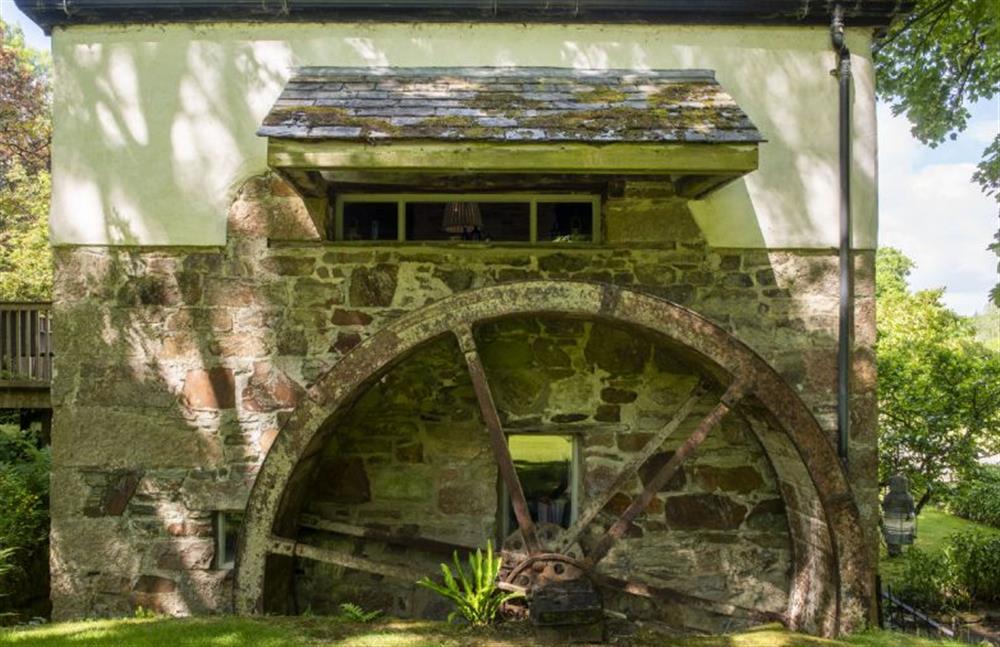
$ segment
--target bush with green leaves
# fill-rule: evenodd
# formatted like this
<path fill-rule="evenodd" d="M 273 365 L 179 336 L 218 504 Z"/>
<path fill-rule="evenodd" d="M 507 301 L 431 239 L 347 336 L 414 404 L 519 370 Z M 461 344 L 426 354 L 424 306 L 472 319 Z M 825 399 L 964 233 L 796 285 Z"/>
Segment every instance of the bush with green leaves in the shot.
<path fill-rule="evenodd" d="M 906 602 L 921 609 L 928 611 L 950 610 L 964 605 L 967 600 L 958 587 L 950 555 L 947 551 L 926 552 L 914 547 L 903 554 L 903 572 L 893 589 L 893 593 Z"/>
<path fill-rule="evenodd" d="M 952 566 L 952 570 L 958 586 L 969 599 L 984 603 L 1000 602 L 1000 534 L 990 534 L 978 531 L 968 531 L 949 537 L 947 550 Z"/>
<path fill-rule="evenodd" d="M 1000 528 L 1000 466 L 981 466 L 978 470 L 963 479 L 954 489 L 947 502 L 948 511 L 957 516 L 980 523 Z"/>
<path fill-rule="evenodd" d="M 497 587 L 497 578 L 502 560 L 494 555 L 492 543 L 488 541 L 485 556 L 480 548 L 468 556 L 468 572 L 463 568 L 456 551 L 453 555 L 454 573 L 447 563 L 441 563 L 443 585 L 435 582 L 426 577 L 416 583 L 435 592 L 451 601 L 457 607 L 448 617 L 449 623 L 462 616 L 473 627 L 484 627 L 493 623 L 504 603 L 513 598 L 520 597 L 521 593 L 505 593 Z"/>
<path fill-rule="evenodd" d="M 50 454 L 48 450 L 39 448 L 37 440 L 30 431 L 23 431 L 14 425 L 0 425 L 0 526 L 0 592 L 7 600 L 0 602 L 0 607 L 12 603 L 11 598 L 25 582 L 33 560 L 42 559 L 47 551 L 49 520 L 48 506 L 49 488 Z"/>
<path fill-rule="evenodd" d="M 969 531 L 949 536 L 943 551 L 925 552 L 913 547 L 903 555 L 903 574 L 894 588 L 894 593 L 903 600 L 926 611 L 950 611 L 968 607 L 972 603 L 991 603 L 1000 602 L 1000 534 L 991 534 L 978 531 Z"/>

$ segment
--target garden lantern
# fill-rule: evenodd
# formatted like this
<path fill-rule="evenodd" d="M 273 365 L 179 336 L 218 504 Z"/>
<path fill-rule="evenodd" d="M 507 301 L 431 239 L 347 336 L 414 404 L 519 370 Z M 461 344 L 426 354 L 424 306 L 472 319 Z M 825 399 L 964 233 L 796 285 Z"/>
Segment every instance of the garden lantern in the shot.
<path fill-rule="evenodd" d="M 898 474 L 889 478 L 889 491 L 882 501 L 883 519 L 883 532 L 889 555 L 893 556 L 901 554 L 903 546 L 913 544 L 916 534 L 915 508 L 913 498 L 909 491 L 907 478 L 903 475 Z"/>

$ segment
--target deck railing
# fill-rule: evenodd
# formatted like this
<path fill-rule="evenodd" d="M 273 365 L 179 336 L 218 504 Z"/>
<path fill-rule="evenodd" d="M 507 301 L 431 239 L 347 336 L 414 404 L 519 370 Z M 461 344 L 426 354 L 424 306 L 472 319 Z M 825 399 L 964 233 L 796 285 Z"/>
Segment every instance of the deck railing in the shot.
<path fill-rule="evenodd" d="M 34 303 L 0 302 L 0 386 L 16 387 L 45 386 L 52 380 L 52 344 L 51 303 Z"/>

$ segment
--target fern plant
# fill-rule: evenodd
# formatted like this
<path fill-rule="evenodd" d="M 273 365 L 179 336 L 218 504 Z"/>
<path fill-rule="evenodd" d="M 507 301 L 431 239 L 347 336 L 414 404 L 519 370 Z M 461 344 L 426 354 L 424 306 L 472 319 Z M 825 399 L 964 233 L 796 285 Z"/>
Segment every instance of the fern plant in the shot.
<path fill-rule="evenodd" d="M 16 570 L 16 565 L 14 560 L 17 549 L 13 547 L 6 547 L 4 548 L 0 548 L 0 580 L 4 576 Z M 0 587 L 0 595 L 5 595 L 5 594 Z"/>
<path fill-rule="evenodd" d="M 351 603 L 343 603 L 339 605 L 341 610 L 341 618 L 350 622 L 369 623 L 379 618 L 383 613 L 379 610 L 365 611 L 361 606 Z"/>
<path fill-rule="evenodd" d="M 474 627 L 482 627 L 490 625 L 496 617 L 502 605 L 509 600 L 524 595 L 520 593 L 504 593 L 497 586 L 496 582 L 502 560 L 494 555 L 492 543 L 488 541 L 485 556 L 480 548 L 468 556 L 468 572 L 463 568 L 456 550 L 453 556 L 454 573 L 447 563 L 441 563 L 443 586 L 426 577 L 419 580 L 417 584 L 429 589 L 451 601 L 457 607 L 447 616 L 450 623 L 461 615 Z"/>

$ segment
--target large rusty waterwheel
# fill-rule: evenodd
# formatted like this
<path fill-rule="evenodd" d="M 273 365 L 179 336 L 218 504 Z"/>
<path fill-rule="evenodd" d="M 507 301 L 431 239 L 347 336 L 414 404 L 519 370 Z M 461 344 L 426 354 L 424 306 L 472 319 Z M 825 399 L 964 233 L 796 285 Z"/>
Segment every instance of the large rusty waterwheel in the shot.
<path fill-rule="evenodd" d="M 782 433 L 760 439 L 765 451 L 799 456 L 798 464 L 785 460 L 774 462 L 784 492 L 796 491 L 786 502 L 793 553 L 788 609 L 777 618 L 791 627 L 830 635 L 862 621 L 871 595 L 865 544 L 847 483 L 830 442 L 807 409 L 778 375 L 760 358 L 726 332 L 692 312 L 656 298 L 607 285 L 563 282 L 531 282 L 498 286 L 456 296 L 403 317 L 357 347 L 309 390 L 309 397 L 283 428 L 262 468 L 248 504 L 239 549 L 235 598 L 237 612 L 261 612 L 271 556 L 308 558 L 411 582 L 424 573 L 302 543 L 294 538 L 305 484 L 298 468 L 316 455 L 331 430 L 330 414 L 348 405 L 378 376 L 430 340 L 453 335 L 464 358 L 498 472 L 506 488 L 518 529 L 504 541 L 502 587 L 526 593 L 529 615 L 536 624 L 586 626 L 581 637 L 594 638 L 601 620 L 601 591 L 613 590 L 651 598 L 681 598 L 717 612 L 760 620 L 775 619 L 769 614 L 639 582 L 607 577 L 596 568 L 649 505 L 659 489 L 671 479 L 726 415 L 746 401 Z M 696 388 L 600 493 L 589 495 L 570 527 L 554 529 L 533 521 L 508 445 L 473 330 L 480 323 L 527 315 L 580 317 L 621 323 L 655 331 L 706 359 L 719 389 Z M 647 461 L 713 391 L 723 393 L 671 456 L 645 479 L 643 488 L 611 523 L 602 524 L 599 538 L 582 550 L 578 540 L 617 493 L 630 483 Z M 408 537 L 431 545 L 437 539 Z"/>

